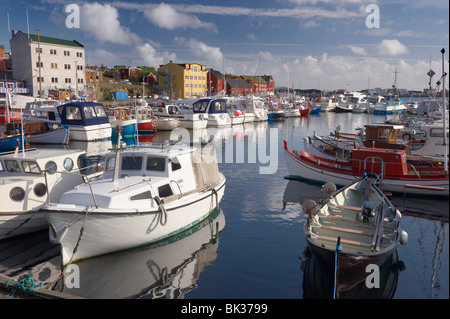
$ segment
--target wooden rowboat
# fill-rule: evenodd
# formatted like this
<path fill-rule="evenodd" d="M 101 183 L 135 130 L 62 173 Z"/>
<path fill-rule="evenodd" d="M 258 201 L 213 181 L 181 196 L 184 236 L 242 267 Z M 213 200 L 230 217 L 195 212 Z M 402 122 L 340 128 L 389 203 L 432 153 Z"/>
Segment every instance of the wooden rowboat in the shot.
<path fill-rule="evenodd" d="M 375 183 L 375 179 L 365 176 L 336 192 L 327 191 L 329 197 L 321 206 L 310 200 L 303 204 L 303 210 L 310 216 L 304 226 L 304 233 L 309 247 L 319 266 L 331 282 L 345 282 L 345 285 L 339 285 L 341 290 L 346 290 L 365 280 L 369 274 L 366 269 L 370 264 L 379 267 L 391 256 L 399 243 L 406 244 L 408 235 L 400 227 L 401 214 L 393 205 Z M 323 188 L 325 190 L 329 189 L 326 183 Z"/>

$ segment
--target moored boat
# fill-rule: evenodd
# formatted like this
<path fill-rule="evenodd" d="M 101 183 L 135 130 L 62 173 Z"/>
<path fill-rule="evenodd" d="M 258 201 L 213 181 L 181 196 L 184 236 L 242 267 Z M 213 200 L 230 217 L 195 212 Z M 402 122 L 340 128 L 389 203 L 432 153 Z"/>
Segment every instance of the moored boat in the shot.
<path fill-rule="evenodd" d="M 48 227 L 45 217 L 38 212 L 39 208 L 48 201 L 58 201 L 62 193 L 78 185 L 83 183 L 84 179 L 77 164 L 79 159 L 86 152 L 79 150 L 55 149 L 28 149 L 17 152 L 10 152 L 0 155 L 0 200 L 2 204 L 0 211 L 0 238 L 10 237 L 34 231 Z M 96 172 L 93 176 L 99 175 Z"/>
<path fill-rule="evenodd" d="M 108 110 L 108 115 L 112 130 L 111 135 L 116 136 L 119 134 L 118 131 L 121 130 L 120 134 L 124 137 L 131 137 L 137 135 L 137 119 L 131 117 L 129 110 L 125 107 L 114 107 L 109 109 Z"/>
<path fill-rule="evenodd" d="M 217 209 L 224 192 L 226 180 L 225 176 L 219 172 L 215 153 L 208 156 L 192 147 L 188 148 L 176 146 L 166 148 L 156 147 L 139 147 L 122 150 L 107 155 L 105 161 L 105 171 L 101 179 L 91 182 L 87 188 L 83 185 L 63 194 L 60 200 L 49 204 L 42 208 L 50 224 L 49 233 L 51 242 L 61 244 L 63 264 L 74 261 L 125 249 L 161 240 L 183 231 L 205 219 L 213 210 Z M 80 239 L 80 229 L 84 230 Z"/>
<path fill-rule="evenodd" d="M 333 184 L 327 184 L 323 189 L 327 193 L 328 197 L 323 204 L 319 205 L 310 200 L 303 203 L 304 212 L 309 216 L 304 226 L 304 233 L 309 247 L 325 276 L 331 279 L 342 290 L 347 290 L 366 279 L 368 274 L 366 270 L 369 265 L 379 267 L 392 256 L 399 243 L 407 244 L 407 233 L 401 229 L 401 214 L 394 206 L 376 184 L 376 178 L 365 176 L 353 182 L 336 192 Z"/>
<path fill-rule="evenodd" d="M 331 159 L 326 157 L 314 155 L 303 151 L 298 152 L 289 149 L 287 145 L 287 141 L 284 141 L 284 151 L 287 167 L 290 175 L 294 178 L 309 180 L 310 182 L 323 183 L 324 178 L 337 185 L 342 186 L 349 184 L 356 177 L 360 177 L 367 173 L 374 173 L 378 175 L 383 182 L 383 190 L 403 194 L 414 194 L 440 196 L 449 196 L 449 180 L 448 173 L 443 166 L 420 166 L 414 167 L 407 163 L 405 151 L 393 149 L 380 149 L 363 147 L 352 149 L 352 158 L 348 160 Z"/>

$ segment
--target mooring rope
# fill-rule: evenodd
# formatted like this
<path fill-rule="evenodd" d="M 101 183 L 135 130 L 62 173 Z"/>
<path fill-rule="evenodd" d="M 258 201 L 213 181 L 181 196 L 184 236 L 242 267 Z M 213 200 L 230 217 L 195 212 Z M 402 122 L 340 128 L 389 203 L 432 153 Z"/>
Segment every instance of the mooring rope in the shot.
<path fill-rule="evenodd" d="M 18 290 L 22 291 L 25 295 L 29 296 L 33 296 L 37 290 L 44 287 L 43 283 L 37 284 L 35 283 L 33 278 L 32 277 L 28 277 L 21 280 L 17 283 L 16 287 L 12 289 L 11 293 L 5 296 L 4 298 L 10 298 L 14 297 L 15 294 L 17 290 Z M 16 280 L 14 279 L 9 279 L 6 284 L 7 289 L 10 283 L 11 282 L 16 282 Z"/>
<path fill-rule="evenodd" d="M 338 255 L 341 250 L 342 252 L 342 246 L 340 242 L 340 237 L 338 237 L 336 246 L 335 255 L 335 264 L 334 283 L 334 288 L 333 299 L 337 299 L 338 283 L 337 277 L 338 275 Z"/>

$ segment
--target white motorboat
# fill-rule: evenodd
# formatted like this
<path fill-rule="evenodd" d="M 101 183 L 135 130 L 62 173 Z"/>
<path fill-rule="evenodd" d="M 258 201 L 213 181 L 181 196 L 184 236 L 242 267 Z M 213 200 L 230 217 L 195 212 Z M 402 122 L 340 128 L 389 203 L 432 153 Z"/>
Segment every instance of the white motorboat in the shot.
<path fill-rule="evenodd" d="M 61 245 L 63 265 L 74 261 L 159 241 L 179 233 L 204 220 L 213 210 L 218 209 L 219 202 L 224 194 L 226 179 L 224 175 L 219 172 L 214 148 L 209 148 L 212 152 L 208 154 L 192 147 L 175 145 L 167 148 L 155 147 L 138 147 L 121 150 L 120 148 L 105 157 L 105 171 L 102 178 L 64 193 L 59 200 L 44 206 L 42 210 L 48 219 L 50 240 Z M 84 231 L 80 238 L 80 230 Z"/>
<path fill-rule="evenodd" d="M 0 154 L 0 201 L 2 205 L 0 212 L 0 239 L 27 233 L 48 227 L 48 223 L 43 215 L 38 212 L 39 208 L 48 201 L 57 202 L 62 194 L 77 185 L 82 184 L 84 179 L 77 164 L 79 159 L 85 152 L 80 150 L 54 149 L 42 148 L 44 149 L 30 149 Z"/>
<path fill-rule="evenodd" d="M 55 123 L 62 125 L 66 124 L 70 126 L 70 140 L 91 141 L 111 138 L 112 132 L 112 128 L 108 116 L 104 107 L 102 104 L 94 102 L 69 102 L 71 103 L 64 104 L 57 107 L 58 112 L 55 115 L 60 118 Z"/>

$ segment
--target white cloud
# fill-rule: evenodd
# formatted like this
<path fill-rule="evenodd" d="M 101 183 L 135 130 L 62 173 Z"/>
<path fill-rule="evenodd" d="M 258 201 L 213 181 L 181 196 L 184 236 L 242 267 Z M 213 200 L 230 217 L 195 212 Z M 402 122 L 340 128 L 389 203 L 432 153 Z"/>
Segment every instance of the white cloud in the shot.
<path fill-rule="evenodd" d="M 205 43 L 192 38 L 188 40 L 184 38 L 180 37 L 176 37 L 175 40 L 178 44 L 188 47 L 193 55 L 201 59 L 202 62 L 210 67 L 217 69 L 221 69 L 223 62 L 223 54 L 219 47 L 210 46 Z"/>
<path fill-rule="evenodd" d="M 367 55 L 367 53 L 365 49 L 364 48 L 352 45 L 349 45 L 348 48 L 354 53 L 358 55 L 365 55 L 363 56 Z"/>
<path fill-rule="evenodd" d="M 150 43 L 146 43 L 136 47 L 136 52 L 143 65 L 155 67 L 157 69 L 159 65 L 168 63 L 171 60 L 176 60 L 176 55 L 167 51 L 162 52 L 158 52 Z"/>
<path fill-rule="evenodd" d="M 402 43 L 395 39 L 389 40 L 385 39 L 381 41 L 381 42 L 377 47 L 379 54 L 382 55 L 396 56 L 400 55 L 405 54 L 409 51 L 408 50 Z"/>
<path fill-rule="evenodd" d="M 305 29 L 307 29 L 321 26 L 321 24 L 313 20 L 309 20 L 309 21 L 300 24 L 300 28 Z"/>
<path fill-rule="evenodd" d="M 162 3 L 158 6 L 153 8 L 152 7 L 148 7 L 144 10 L 144 14 L 147 19 L 161 28 L 172 30 L 179 28 L 185 29 L 189 28 L 198 29 L 200 28 L 217 32 L 216 26 L 212 23 L 203 22 L 195 16 L 179 12 L 172 6 L 164 3 Z"/>
<path fill-rule="evenodd" d="M 140 41 L 139 37 L 133 33 L 128 28 L 121 25 L 119 19 L 119 14 L 117 9 L 108 4 L 100 4 L 96 2 L 91 4 L 89 3 L 84 4 L 81 8 L 81 18 L 80 25 L 81 29 L 92 35 L 98 40 L 102 42 L 109 42 L 118 44 L 131 45 Z"/>

